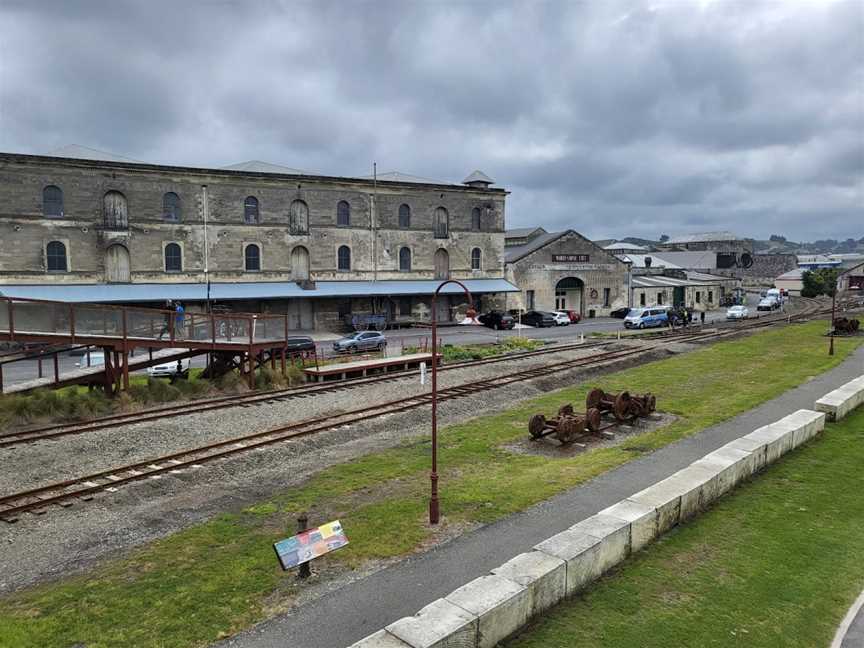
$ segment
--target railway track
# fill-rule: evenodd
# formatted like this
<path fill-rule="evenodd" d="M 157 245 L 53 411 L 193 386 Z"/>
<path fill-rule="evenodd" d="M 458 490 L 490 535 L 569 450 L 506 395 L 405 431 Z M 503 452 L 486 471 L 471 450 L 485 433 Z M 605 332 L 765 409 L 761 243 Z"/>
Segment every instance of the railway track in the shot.
<path fill-rule="evenodd" d="M 101 492 L 114 492 L 120 486 L 130 483 L 201 468 L 204 464 L 298 438 L 420 408 L 430 404 L 432 395 L 425 393 L 410 398 L 378 404 L 332 415 L 314 418 L 173 453 L 0 497 L 0 520 L 15 523 L 24 512 L 45 513 L 50 506 L 69 507 L 77 501 L 88 501 Z M 494 378 L 457 385 L 439 390 L 438 395 L 439 402 L 461 398 L 580 367 L 590 366 L 641 355 L 662 347 L 667 341 L 663 340 L 644 347 L 595 354 L 581 358 L 556 362 L 514 372 Z M 736 334 L 744 327 L 735 327 L 729 329 L 669 336 L 677 341 L 697 342 L 703 340 L 714 340 Z M 785 319 L 802 319 L 819 313 L 818 307 L 814 307 Z M 757 322 L 745 328 L 762 328 L 778 323 L 774 320 Z"/>
<path fill-rule="evenodd" d="M 0 433 L 0 448 L 16 446 L 127 425 L 159 420 L 165 418 L 205 412 L 241 406 L 248 406 L 298 398 L 306 398 L 317 394 L 348 390 L 373 384 L 402 378 L 415 374 L 416 370 L 393 372 L 370 377 L 344 380 L 207 399 L 150 409 L 140 412 L 114 414 L 78 423 L 47 426 Z M 440 366 L 439 372 L 511 361 L 563 352 L 603 347 L 618 341 L 610 339 L 598 342 L 555 345 L 535 350 L 470 361 L 459 362 Z M 759 328 L 786 321 L 789 316 L 780 314 L 753 321 L 724 327 L 713 335 L 719 336 L 752 328 Z M 671 333 L 667 331 L 643 333 L 637 339 L 660 339 L 666 341 L 683 341 L 705 335 L 699 331 L 680 330 Z M 817 314 L 819 302 L 815 300 L 808 300 L 807 306 L 792 317 L 797 319 Z"/>

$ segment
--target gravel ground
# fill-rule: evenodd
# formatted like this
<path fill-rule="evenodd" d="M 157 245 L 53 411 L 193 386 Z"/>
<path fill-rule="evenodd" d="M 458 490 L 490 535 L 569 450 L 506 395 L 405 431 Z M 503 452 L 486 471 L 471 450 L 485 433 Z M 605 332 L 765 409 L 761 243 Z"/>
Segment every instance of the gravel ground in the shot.
<path fill-rule="evenodd" d="M 67 509 L 51 508 L 43 515 L 24 515 L 17 523 L 0 525 L 0 593 L 87 568 L 98 561 L 211 517 L 218 512 L 237 510 L 305 480 L 322 468 L 340 463 L 362 454 L 393 446 L 407 438 L 428 433 L 429 407 L 353 425 L 242 454 L 200 468 L 128 485 L 113 493 L 101 493 L 91 502 L 80 502 Z M 58 456 L 75 456 L 75 462 L 64 462 L 66 474 L 76 475 L 117 462 L 131 461 L 230 436 L 279 425 L 338 407 L 346 409 L 417 394 L 417 378 L 352 391 L 349 398 L 343 393 L 182 417 L 175 420 L 129 426 L 119 439 L 116 432 L 94 432 L 67 441 L 49 442 L 2 453 L 0 460 L 15 467 L 17 478 L 2 474 L 2 491 L 21 490 L 21 478 L 33 485 L 48 480 L 47 466 L 57 461 Z M 443 425 L 464 421 L 480 414 L 510 408 L 516 402 L 646 360 L 643 355 L 639 360 L 627 359 L 588 369 L 578 369 L 439 404 L 439 421 Z M 505 365 L 495 364 L 442 373 L 442 386 L 501 374 Z M 520 367 L 536 366 L 538 359 L 518 361 Z M 654 358 L 666 357 L 670 350 L 651 352 Z M 567 354 L 567 358 L 586 355 L 597 350 Z M 50 482 L 59 476 L 52 471 Z M 506 364 L 507 371 L 518 365 Z"/>

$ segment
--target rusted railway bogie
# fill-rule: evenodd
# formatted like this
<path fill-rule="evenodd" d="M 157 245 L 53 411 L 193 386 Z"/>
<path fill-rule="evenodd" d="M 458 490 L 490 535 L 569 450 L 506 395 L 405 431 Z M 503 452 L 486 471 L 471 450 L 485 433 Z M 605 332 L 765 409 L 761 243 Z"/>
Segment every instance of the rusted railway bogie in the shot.
<path fill-rule="evenodd" d="M 627 390 L 618 394 L 608 393 L 599 388 L 594 388 L 588 394 L 586 400 L 586 409 L 596 408 L 602 412 L 610 412 L 619 423 L 638 417 L 643 417 L 648 415 L 656 409 L 656 397 L 650 393 L 638 395 L 631 395 Z"/>
<path fill-rule="evenodd" d="M 539 439 L 552 434 L 563 445 L 574 442 L 577 438 L 587 433 L 598 433 L 600 425 L 600 412 L 595 408 L 590 409 L 584 414 L 573 413 L 573 408 L 569 404 L 560 408 L 557 416 L 547 420 L 544 415 L 538 414 L 531 417 L 528 425 L 529 433 L 533 439 Z"/>
<path fill-rule="evenodd" d="M 860 325 L 860 320 L 856 319 L 852 319 L 845 317 L 834 318 L 833 326 L 835 334 L 845 334 L 852 335 L 858 332 Z"/>

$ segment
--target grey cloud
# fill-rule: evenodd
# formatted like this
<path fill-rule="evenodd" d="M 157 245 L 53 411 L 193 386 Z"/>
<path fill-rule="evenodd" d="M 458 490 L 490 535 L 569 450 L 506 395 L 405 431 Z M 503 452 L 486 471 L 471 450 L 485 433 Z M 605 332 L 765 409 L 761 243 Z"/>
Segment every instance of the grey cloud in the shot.
<path fill-rule="evenodd" d="M 702 229 L 731 229 L 753 237 L 783 232 L 791 238 L 860 237 L 864 232 L 864 6 L 854 0 L 829 3 L 724 2 L 700 3 L 623 1 L 516 3 L 293 2 L 173 3 L 153 2 L 5 2 L 0 9 L 0 150 L 40 153 L 74 142 L 153 162 L 215 166 L 253 158 L 334 174 L 368 173 L 371 165 L 457 182 L 472 168 L 481 168 L 511 191 L 507 224 L 575 228 L 592 237 L 652 236 Z"/>

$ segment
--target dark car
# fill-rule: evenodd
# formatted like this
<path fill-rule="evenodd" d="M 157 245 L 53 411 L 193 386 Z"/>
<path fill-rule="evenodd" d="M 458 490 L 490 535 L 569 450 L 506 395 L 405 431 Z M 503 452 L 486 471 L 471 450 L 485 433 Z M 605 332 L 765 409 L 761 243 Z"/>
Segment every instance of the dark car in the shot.
<path fill-rule="evenodd" d="M 478 316 L 478 321 L 485 326 L 497 330 L 501 329 L 506 330 L 513 329 L 516 322 L 515 318 L 508 314 L 497 311 L 491 311 L 491 312 Z"/>
<path fill-rule="evenodd" d="M 312 338 L 307 336 L 291 336 L 286 339 L 287 345 L 287 351 L 290 353 L 297 353 L 307 351 L 315 351 L 315 344 Z"/>
<path fill-rule="evenodd" d="M 552 327 L 556 326 L 556 321 L 554 316 L 552 313 L 540 311 L 528 311 L 522 315 L 521 321 L 525 324 L 537 327 Z"/>
<path fill-rule="evenodd" d="M 377 331 L 361 331 L 349 335 L 334 342 L 333 347 L 337 353 L 342 352 L 354 353 L 358 351 L 375 350 L 383 350 L 387 343 L 386 339 L 382 333 Z"/>
<path fill-rule="evenodd" d="M 614 318 L 622 319 L 626 317 L 631 309 L 628 307 L 623 307 L 614 310 L 610 312 L 610 316 Z"/>

